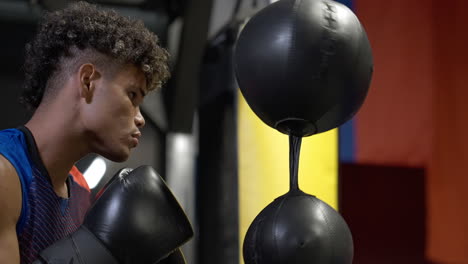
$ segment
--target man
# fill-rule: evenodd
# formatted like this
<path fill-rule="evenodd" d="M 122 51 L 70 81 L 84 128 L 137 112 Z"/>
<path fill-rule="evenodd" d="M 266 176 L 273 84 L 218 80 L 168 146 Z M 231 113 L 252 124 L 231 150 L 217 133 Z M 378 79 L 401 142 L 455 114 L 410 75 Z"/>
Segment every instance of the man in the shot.
<path fill-rule="evenodd" d="M 45 15 L 35 38 L 26 48 L 25 83 L 22 101 L 35 111 L 30 121 L 20 128 L 0 131 L 0 263 L 32 263 L 41 251 L 60 239 L 74 232 L 81 224 L 89 205 L 89 190 L 82 176 L 73 165 L 87 153 L 96 153 L 114 161 L 121 162 L 127 159 L 132 148 L 136 147 L 141 134 L 139 130 L 145 123 L 139 108 L 146 93 L 159 87 L 170 77 L 167 64 L 168 53 L 158 45 L 157 37 L 144 27 L 142 23 L 125 18 L 112 11 L 99 10 L 96 6 L 82 2 L 71 5 L 66 9 Z"/>

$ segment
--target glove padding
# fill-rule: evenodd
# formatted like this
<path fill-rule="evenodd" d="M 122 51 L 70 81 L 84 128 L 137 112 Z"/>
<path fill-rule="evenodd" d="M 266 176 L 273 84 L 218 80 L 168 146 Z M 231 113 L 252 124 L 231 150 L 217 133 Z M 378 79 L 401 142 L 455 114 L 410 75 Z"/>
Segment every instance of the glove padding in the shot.
<path fill-rule="evenodd" d="M 149 166 L 141 166 L 134 170 L 128 169 L 120 170 L 99 193 L 95 202 L 87 214 L 83 224 L 76 232 L 41 252 L 41 259 L 33 263 L 66 264 L 114 264 L 155 263 L 162 260 L 180 260 L 181 256 L 183 262 L 164 262 L 169 263 L 185 263 L 183 256 L 178 248 L 190 239 L 193 235 L 193 230 L 187 217 L 174 196 L 161 177 Z"/>

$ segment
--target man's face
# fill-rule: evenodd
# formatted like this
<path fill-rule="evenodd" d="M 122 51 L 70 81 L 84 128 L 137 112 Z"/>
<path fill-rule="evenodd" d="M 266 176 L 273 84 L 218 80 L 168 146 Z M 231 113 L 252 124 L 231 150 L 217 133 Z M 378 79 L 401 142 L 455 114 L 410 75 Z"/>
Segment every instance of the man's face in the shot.
<path fill-rule="evenodd" d="M 95 84 L 92 99 L 86 103 L 81 115 L 83 123 L 85 127 L 85 132 L 90 141 L 92 151 L 114 161 L 119 162 L 124 161 L 129 158 L 130 149 L 136 147 L 141 134 L 139 129 L 143 127 L 145 123 L 144 119 L 140 111 L 140 105 L 146 92 L 146 80 L 144 74 L 136 67 L 132 65 L 126 65 L 116 70 L 112 76 L 107 76 L 103 75 Z"/>

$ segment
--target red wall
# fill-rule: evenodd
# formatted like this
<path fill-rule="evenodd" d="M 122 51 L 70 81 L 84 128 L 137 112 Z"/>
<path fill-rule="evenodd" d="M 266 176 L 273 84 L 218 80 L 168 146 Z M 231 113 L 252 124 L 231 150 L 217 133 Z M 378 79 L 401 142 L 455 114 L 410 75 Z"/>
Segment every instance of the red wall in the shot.
<path fill-rule="evenodd" d="M 356 0 L 356 12 L 366 30 L 373 49 L 375 69 L 371 86 L 368 96 L 356 119 L 356 141 L 357 150 L 356 157 L 359 163 L 372 163 L 393 165 L 424 166 L 430 155 L 430 149 L 432 118 L 431 113 L 434 84 L 433 78 L 434 66 L 434 33 L 432 13 L 433 9 L 428 0 L 389 0 L 385 1 L 367 0 Z"/>
<path fill-rule="evenodd" d="M 355 0 L 357 14 L 366 29 L 373 48 L 375 60 L 375 71 L 370 93 L 363 107 L 356 117 L 357 161 L 362 164 L 372 164 L 426 168 L 426 251 L 426 256 L 435 263 L 454 264 L 468 263 L 468 51 L 468 1 L 392 0 L 383 1 L 367 0 Z"/>
<path fill-rule="evenodd" d="M 428 242 L 427 253 L 431 258 L 442 263 L 468 263 L 468 51 L 468 17 L 465 13 L 468 9 L 468 2 L 461 0 L 444 2 L 440 0 L 437 4 L 435 15 L 436 27 L 436 67 L 434 72 L 436 88 L 433 113 L 434 125 L 434 139 L 432 145 L 432 153 L 428 171 Z"/>

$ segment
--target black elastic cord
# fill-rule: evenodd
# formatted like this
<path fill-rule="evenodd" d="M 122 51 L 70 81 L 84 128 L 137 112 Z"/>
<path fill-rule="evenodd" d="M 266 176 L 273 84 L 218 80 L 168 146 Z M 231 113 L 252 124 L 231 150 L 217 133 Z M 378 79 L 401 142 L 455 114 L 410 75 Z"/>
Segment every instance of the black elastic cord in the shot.
<path fill-rule="evenodd" d="M 298 171 L 299 163 L 300 151 L 302 139 L 302 137 L 299 137 L 291 135 L 289 136 L 290 148 L 290 190 L 299 190 L 298 181 Z"/>

